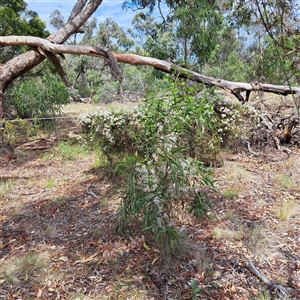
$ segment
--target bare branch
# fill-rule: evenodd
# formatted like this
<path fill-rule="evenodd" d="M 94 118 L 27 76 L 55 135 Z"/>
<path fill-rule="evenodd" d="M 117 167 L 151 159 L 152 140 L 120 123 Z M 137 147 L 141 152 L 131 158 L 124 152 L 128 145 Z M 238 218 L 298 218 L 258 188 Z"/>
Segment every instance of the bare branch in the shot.
<path fill-rule="evenodd" d="M 249 99 L 250 92 L 257 92 L 261 91 L 284 95 L 292 94 L 299 98 L 300 94 L 300 88 L 287 86 L 267 84 L 268 83 L 252 83 L 234 82 L 221 79 L 218 79 L 200 74 L 178 66 L 170 62 L 149 57 L 145 57 L 133 54 L 123 54 L 112 52 L 94 46 L 64 45 L 56 44 L 41 38 L 25 36 L 5 36 L 0 38 L 0 46 L 8 46 L 25 45 L 33 47 L 39 47 L 49 52 L 61 54 L 65 53 L 72 54 L 79 54 L 98 57 L 107 60 L 109 63 L 112 71 L 112 75 L 121 81 L 121 74 L 116 66 L 116 62 L 121 62 L 134 65 L 148 65 L 167 73 L 172 73 L 182 78 L 186 78 L 193 81 L 205 84 L 207 86 L 215 86 L 228 91 L 234 95 L 239 101 L 244 102 Z M 241 92 L 246 92 L 246 99 L 242 96 Z"/>
<path fill-rule="evenodd" d="M 251 260 L 248 260 L 248 264 L 254 274 L 262 281 L 272 289 L 276 289 L 278 290 L 285 296 L 287 295 L 286 292 L 293 291 L 295 290 L 293 288 L 285 287 L 281 285 L 277 284 L 271 282 L 263 276 L 253 264 Z"/>

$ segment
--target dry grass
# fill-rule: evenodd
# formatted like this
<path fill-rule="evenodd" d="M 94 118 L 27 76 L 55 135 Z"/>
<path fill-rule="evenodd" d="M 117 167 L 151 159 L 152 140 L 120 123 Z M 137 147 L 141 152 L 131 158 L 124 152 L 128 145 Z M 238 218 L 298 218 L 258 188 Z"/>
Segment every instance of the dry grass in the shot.
<path fill-rule="evenodd" d="M 293 199 L 289 199 L 281 202 L 278 207 L 275 211 L 275 215 L 278 220 L 283 221 L 287 221 L 296 216 L 300 214 L 300 207 Z"/>
<path fill-rule="evenodd" d="M 249 172 L 239 163 L 227 161 L 224 161 L 224 168 L 223 166 L 224 172 L 224 177 L 229 181 L 234 181 L 236 182 L 249 180 L 252 178 L 252 174 Z"/>
<path fill-rule="evenodd" d="M 0 272 L 6 282 L 15 283 L 13 284 L 24 282 L 38 282 L 43 281 L 43 279 L 47 273 L 47 268 L 50 262 L 47 252 L 40 253 L 30 252 L 21 257 L 19 255 L 11 257 L 4 262 L 0 268 Z"/>
<path fill-rule="evenodd" d="M 103 104 L 99 105 L 91 103 L 76 103 L 74 102 L 69 104 L 64 107 L 63 108 L 62 112 L 67 115 L 76 117 L 82 113 L 89 113 L 94 112 L 98 110 L 101 110 L 101 108 L 112 109 L 118 109 L 120 108 L 127 109 L 131 110 L 137 108 L 138 104 L 137 102 L 126 102 L 122 103 L 118 102 L 113 102 L 109 104 Z"/>
<path fill-rule="evenodd" d="M 4 198 L 8 197 L 11 190 L 15 182 L 14 180 L 0 180 L 0 204 L 1 202 Z"/>

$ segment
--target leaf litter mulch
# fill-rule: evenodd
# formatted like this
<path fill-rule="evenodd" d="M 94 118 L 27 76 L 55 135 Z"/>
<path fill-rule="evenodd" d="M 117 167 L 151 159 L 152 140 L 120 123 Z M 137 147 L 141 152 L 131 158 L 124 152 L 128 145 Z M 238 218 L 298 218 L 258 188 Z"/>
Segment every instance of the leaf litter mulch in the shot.
<path fill-rule="evenodd" d="M 300 151 L 295 148 L 289 157 L 284 153 L 276 150 L 253 157 L 245 153 L 235 154 L 226 152 L 223 156 L 223 166 L 213 170 L 218 194 L 212 195 L 212 208 L 206 220 L 200 222 L 191 216 L 183 215 L 177 226 L 184 235 L 181 252 L 168 256 L 158 249 L 152 240 L 133 226 L 124 238 L 116 233 L 115 215 L 121 198 L 121 184 L 116 180 L 100 179 L 95 172 L 95 158 L 93 154 L 69 160 L 50 155 L 58 141 L 44 139 L 39 150 L 34 144 L 18 147 L 13 159 L 1 161 L 0 269 L 0 299 L 300 299 Z"/>

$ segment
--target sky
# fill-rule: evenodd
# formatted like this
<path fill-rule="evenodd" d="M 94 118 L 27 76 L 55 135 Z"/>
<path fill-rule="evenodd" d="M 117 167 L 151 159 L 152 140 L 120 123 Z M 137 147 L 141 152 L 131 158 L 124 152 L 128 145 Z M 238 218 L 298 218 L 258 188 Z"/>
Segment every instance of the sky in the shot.
<path fill-rule="evenodd" d="M 131 10 L 122 10 L 123 1 L 117 0 L 104 0 L 97 10 L 92 16 L 98 18 L 98 22 L 102 22 L 109 17 L 113 19 L 117 24 L 125 29 L 131 27 L 131 22 L 134 16 L 138 12 L 134 12 Z M 76 2 L 75 0 L 62 0 L 58 1 L 38 0 L 24 0 L 28 3 L 27 9 L 34 11 L 39 15 L 40 19 L 47 23 L 47 28 L 50 32 L 54 31 L 53 27 L 49 24 L 49 17 L 52 12 L 57 9 L 63 14 L 66 20 Z"/>

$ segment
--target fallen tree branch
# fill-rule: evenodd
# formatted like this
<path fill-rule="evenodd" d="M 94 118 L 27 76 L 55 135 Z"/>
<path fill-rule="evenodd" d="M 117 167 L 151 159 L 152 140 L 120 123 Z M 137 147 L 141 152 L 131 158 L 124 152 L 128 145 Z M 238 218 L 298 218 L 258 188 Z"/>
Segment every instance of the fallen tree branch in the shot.
<path fill-rule="evenodd" d="M 115 76 L 119 79 L 120 74 L 118 70 L 115 69 L 115 62 L 111 59 L 110 54 L 112 54 L 116 61 L 134 65 L 148 65 L 167 73 L 174 73 L 179 77 L 184 78 L 210 86 L 216 86 L 232 93 L 239 101 L 244 102 L 248 101 L 249 97 L 251 91 L 257 92 L 259 91 L 273 93 L 281 95 L 287 95 L 291 94 L 295 96 L 299 102 L 300 96 L 300 88 L 280 85 L 275 85 L 264 83 L 250 83 L 234 82 L 221 79 L 218 79 L 200 74 L 190 70 L 183 68 L 164 60 L 132 54 L 123 54 L 112 52 L 111 53 L 98 47 L 90 46 L 68 45 L 55 44 L 45 39 L 29 36 L 0 36 L 0 46 L 19 46 L 24 45 L 42 48 L 47 51 L 61 54 L 65 53 L 72 54 L 79 54 L 98 57 L 106 60 L 110 62 L 110 65 L 116 73 Z M 246 99 L 241 94 L 242 92 L 246 92 Z M 5 64 L 0 67 L 0 69 L 5 68 Z"/>
<path fill-rule="evenodd" d="M 276 284 L 271 282 L 263 276 L 253 264 L 251 260 L 248 260 L 248 264 L 252 272 L 262 281 L 267 285 L 268 285 L 271 290 L 277 289 L 278 290 L 285 296 L 287 296 L 286 292 L 290 292 L 288 291 L 294 292 L 295 290 L 295 289 L 287 287 L 283 287 L 282 285 Z"/>
<path fill-rule="evenodd" d="M 266 115 L 262 115 L 260 116 L 261 122 L 261 124 L 265 125 L 267 127 L 270 134 L 274 142 L 277 149 L 279 150 L 281 149 L 280 144 L 280 142 L 278 138 L 275 134 L 273 126 L 273 120 L 272 120 Z"/>

